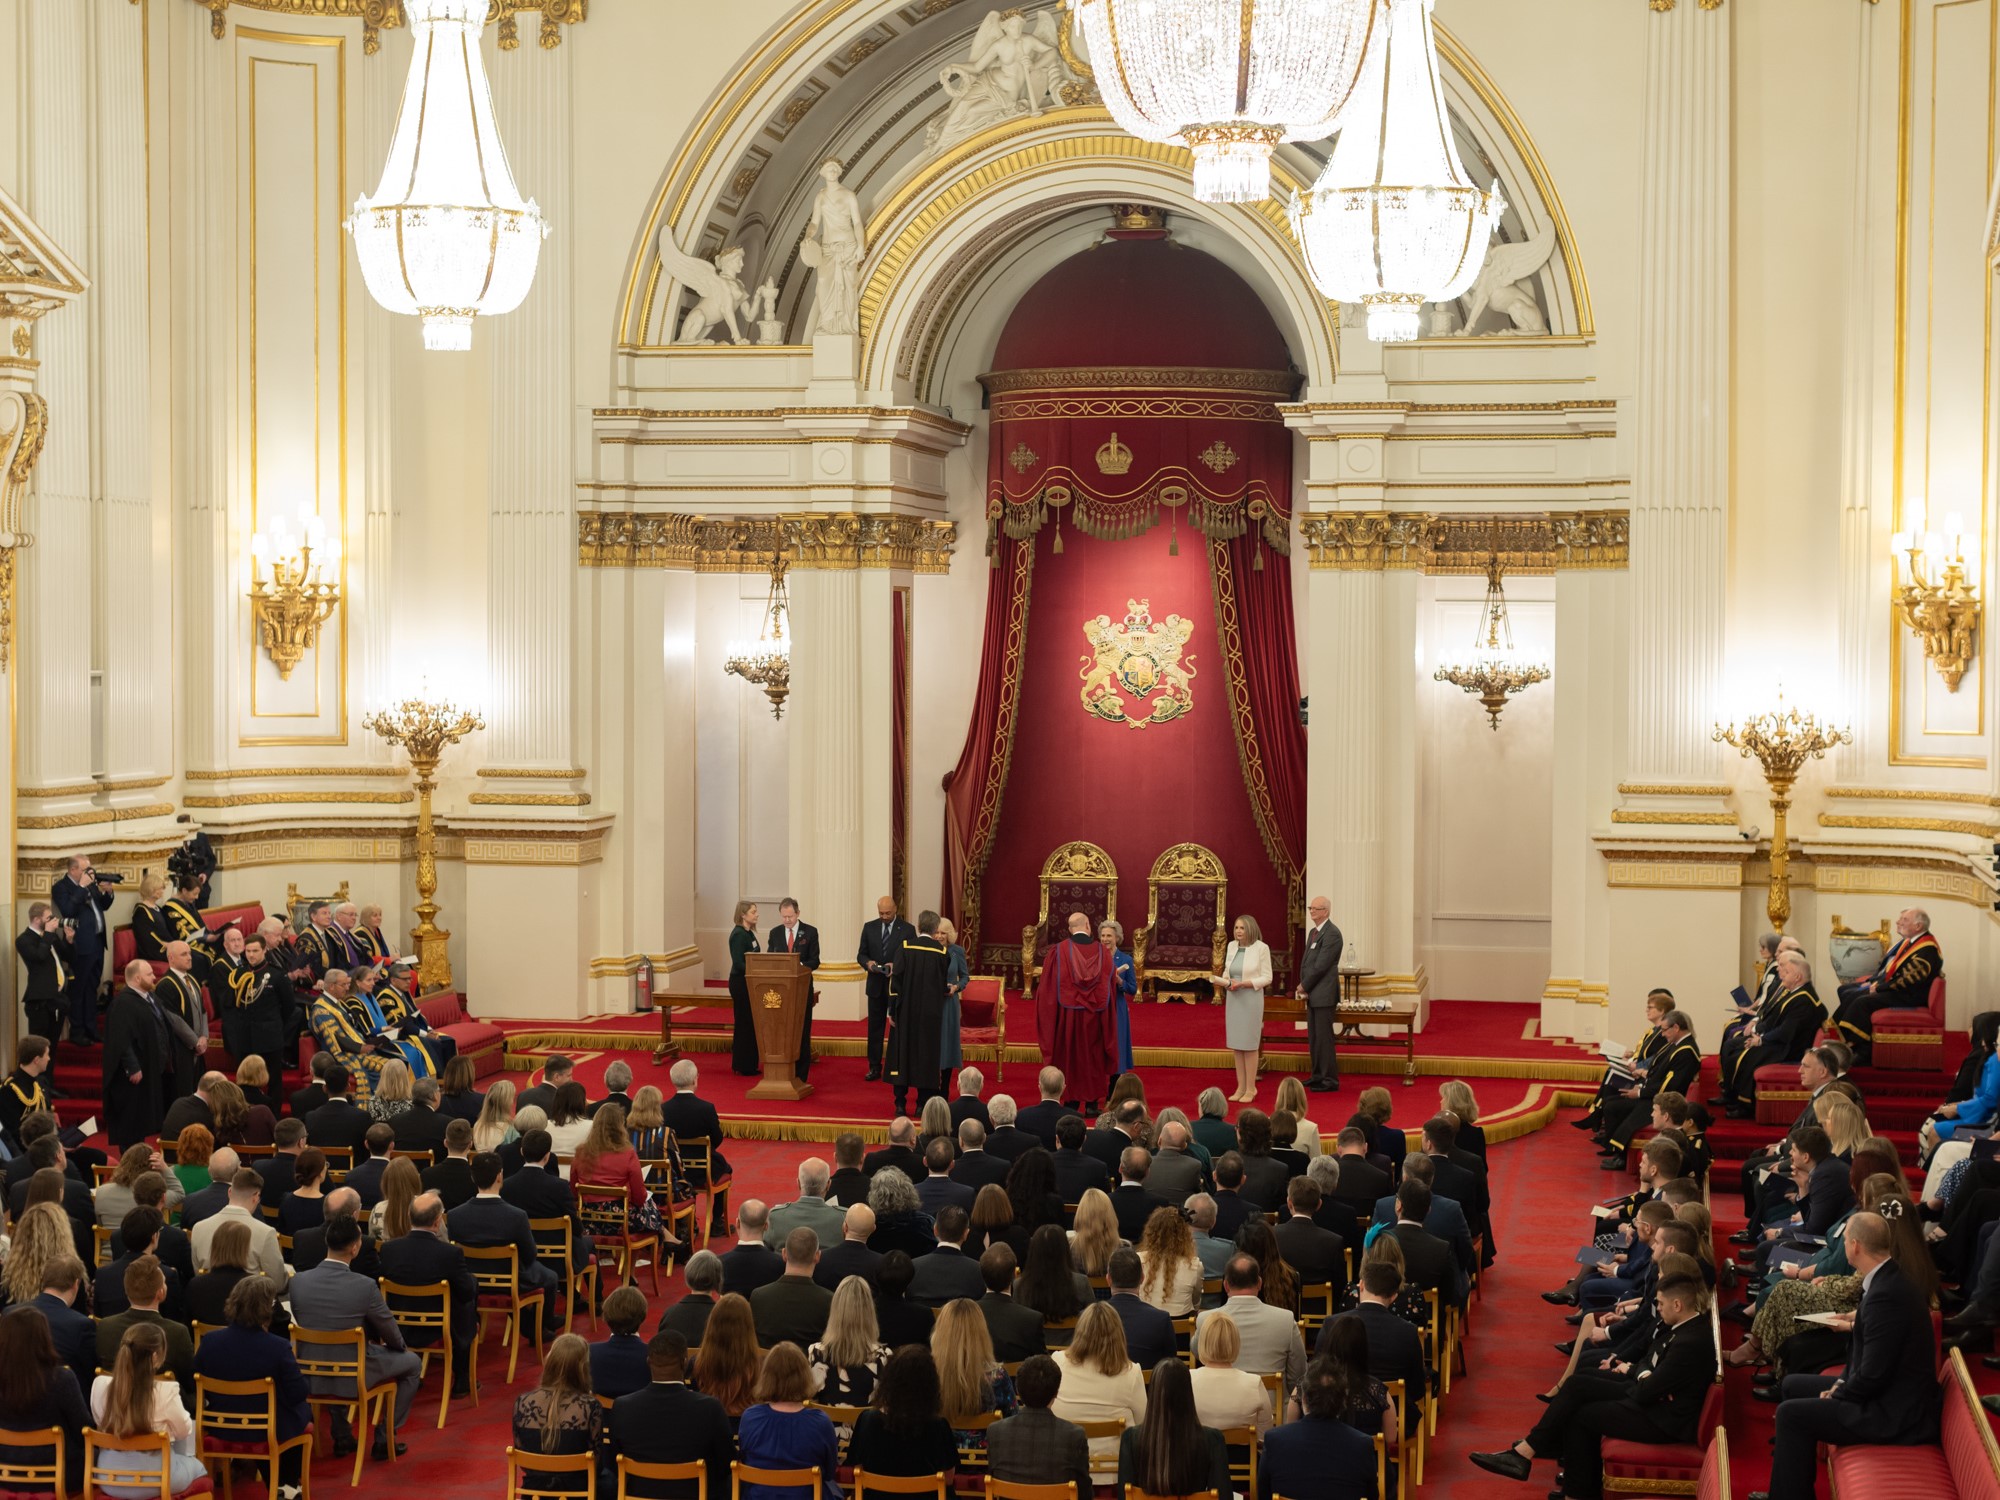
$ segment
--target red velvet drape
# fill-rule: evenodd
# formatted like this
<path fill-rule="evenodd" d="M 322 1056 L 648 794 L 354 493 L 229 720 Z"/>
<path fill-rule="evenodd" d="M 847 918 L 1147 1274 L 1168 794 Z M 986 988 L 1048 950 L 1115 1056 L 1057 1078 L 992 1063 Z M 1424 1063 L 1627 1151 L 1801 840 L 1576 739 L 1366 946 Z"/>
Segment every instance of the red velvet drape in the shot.
<path fill-rule="evenodd" d="M 997 540 L 985 619 L 974 706 L 960 760 L 943 781 L 945 799 L 942 913 L 952 921 L 968 954 L 979 952 L 981 913 L 980 884 L 991 848 L 1006 782 L 1018 710 L 1022 652 L 1034 558 L 1034 546 L 1013 541 L 1003 534 Z"/>

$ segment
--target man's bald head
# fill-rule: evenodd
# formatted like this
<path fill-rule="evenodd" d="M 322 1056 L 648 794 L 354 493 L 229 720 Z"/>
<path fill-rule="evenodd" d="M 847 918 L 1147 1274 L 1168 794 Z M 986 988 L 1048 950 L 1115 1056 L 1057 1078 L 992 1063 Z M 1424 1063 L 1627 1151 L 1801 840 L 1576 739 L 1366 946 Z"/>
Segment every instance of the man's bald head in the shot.
<path fill-rule="evenodd" d="M 181 972 L 187 972 L 192 967 L 192 955 L 190 947 L 185 941 L 175 940 L 164 945 L 165 958 L 170 969 Z"/>
<path fill-rule="evenodd" d="M 326 1195 L 323 1202 L 323 1215 L 328 1220 L 344 1217 L 352 1217 L 359 1213 L 362 1205 L 358 1190 L 343 1186 Z"/>
<path fill-rule="evenodd" d="M 916 1124 L 908 1117 L 899 1115 L 891 1123 L 888 1129 L 888 1138 L 892 1145 L 913 1145 L 916 1135 Z"/>
<path fill-rule="evenodd" d="M 239 1154 L 231 1147 L 221 1147 L 213 1151 L 208 1164 L 212 1181 L 225 1182 L 231 1179 L 240 1166 Z"/>
<path fill-rule="evenodd" d="M 1071 934 L 1090 934 L 1092 927 L 1089 917 L 1080 912 L 1074 912 L 1068 919 L 1068 929 Z"/>
<path fill-rule="evenodd" d="M 897 905 L 893 897 L 883 896 L 878 899 L 877 906 L 878 916 L 881 921 L 888 922 L 896 916 L 897 910 Z"/>
<path fill-rule="evenodd" d="M 866 1203 L 857 1203 L 847 1209 L 843 1219 L 843 1236 L 851 1241 L 866 1241 L 875 1232 L 876 1220 L 873 1210 Z"/>

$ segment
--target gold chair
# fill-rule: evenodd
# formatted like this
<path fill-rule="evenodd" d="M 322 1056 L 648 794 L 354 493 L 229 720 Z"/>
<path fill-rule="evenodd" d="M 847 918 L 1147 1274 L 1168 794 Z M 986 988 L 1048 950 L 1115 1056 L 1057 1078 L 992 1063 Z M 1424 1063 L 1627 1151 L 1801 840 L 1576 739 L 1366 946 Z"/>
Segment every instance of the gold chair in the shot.
<path fill-rule="evenodd" d="M 1216 1500 L 1216 1492 L 1212 1489 L 1192 1492 L 1178 1496 L 1153 1496 L 1136 1485 L 1127 1484 L 1123 1489 L 1124 1500 Z"/>
<path fill-rule="evenodd" d="M 1299 1324 L 1303 1339 L 1310 1346 L 1319 1329 L 1336 1314 L 1342 1289 L 1331 1282 L 1301 1285 L 1298 1289 L 1300 1303 Z"/>
<path fill-rule="evenodd" d="M 1117 1480 L 1119 1444 L 1127 1424 L 1123 1418 L 1083 1420 L 1078 1423 L 1091 1443 L 1090 1454 L 1090 1468 L 1094 1487 L 1115 1487 Z M 1098 1444 L 1102 1440 L 1108 1440 L 1108 1448 L 1100 1451 Z"/>
<path fill-rule="evenodd" d="M 1039 911 L 1036 921 L 1023 929 L 1021 936 L 1022 992 L 1031 993 L 1039 976 L 1042 956 L 1050 945 L 1066 940 L 1069 915 L 1081 911 L 1095 927 L 1116 914 L 1118 877 L 1115 865 L 1106 851 L 1089 841 L 1074 840 L 1057 847 L 1045 860 L 1039 878 Z"/>
<path fill-rule="evenodd" d="M 1398 1454 L 1398 1500 L 1406 1500 L 1409 1485 L 1422 1485 L 1426 1445 L 1426 1428 L 1427 1414 L 1420 1402 L 1412 1432 L 1412 1416 L 1407 1403 L 1407 1382 L 1400 1378 L 1384 1382 L 1385 1388 L 1397 1407 L 1400 1440 Z M 1414 1464 L 1414 1476 L 1410 1473 Z"/>
<path fill-rule="evenodd" d="M 807 1404 L 826 1413 L 835 1426 L 839 1444 L 840 1463 L 845 1464 L 848 1444 L 851 1440 L 853 1426 L 866 1408 L 859 1406 L 829 1404 L 816 1401 Z"/>
<path fill-rule="evenodd" d="M 113 1257 L 109 1253 L 114 1231 L 106 1226 L 93 1224 L 91 1229 L 94 1249 L 94 1264 L 98 1267 L 106 1266 Z"/>
<path fill-rule="evenodd" d="M 315 1378 L 354 1383 L 353 1396 L 308 1394 L 316 1422 L 321 1409 L 344 1415 L 351 1424 L 356 1449 L 350 1487 L 357 1487 L 372 1441 L 374 1426 L 381 1424 L 390 1461 L 396 1463 L 395 1414 L 396 1382 L 387 1380 L 371 1387 L 367 1384 L 366 1367 L 367 1335 L 361 1327 L 336 1332 L 306 1329 L 294 1322 L 289 1333 L 300 1370 L 310 1382 Z"/>
<path fill-rule="evenodd" d="M 1160 982 L 1189 986 L 1217 974 L 1225 958 L 1229 935 L 1226 911 L 1227 877 L 1221 861 L 1211 850 L 1194 843 L 1179 843 L 1165 850 L 1155 859 L 1147 879 L 1147 920 L 1132 936 L 1134 963 L 1142 997 L 1153 998 Z"/>
<path fill-rule="evenodd" d="M 985 1434 L 993 1424 L 1003 1419 L 1004 1413 L 996 1410 L 965 1417 L 951 1417 L 951 1423 L 958 1440 L 959 1463 L 953 1487 L 957 1489 L 976 1490 L 978 1480 L 984 1477 L 988 1468 Z"/>
<path fill-rule="evenodd" d="M 225 1325 L 217 1325 L 194 1321 L 191 1325 L 194 1347 L 198 1350 L 203 1340 L 209 1335 L 217 1331 Z"/>
<path fill-rule="evenodd" d="M 1258 1378 L 1272 1401 L 1274 1425 L 1282 1425 L 1285 1418 L 1285 1389 L 1283 1376 L 1281 1372 L 1260 1373 Z"/>
<path fill-rule="evenodd" d="M 940 1473 L 924 1476 L 897 1476 L 873 1475 L 861 1470 L 856 1470 L 848 1490 L 854 1500 L 865 1500 L 869 1493 L 893 1495 L 929 1495 L 938 1500 L 948 1500 L 949 1482 L 945 1474 Z"/>
<path fill-rule="evenodd" d="M 823 1492 L 822 1477 L 818 1468 L 776 1470 L 748 1466 L 734 1459 L 731 1463 L 731 1480 L 732 1500 L 742 1500 L 743 1487 L 746 1483 L 764 1485 L 776 1488 L 809 1489 L 811 1500 L 821 1500 Z"/>
<path fill-rule="evenodd" d="M 682 1463 L 645 1463 L 621 1455 L 616 1458 L 617 1477 L 615 1500 L 632 1500 L 627 1480 L 669 1481 L 692 1482 L 695 1486 L 694 1500 L 707 1500 L 707 1464 L 701 1461 Z"/>
<path fill-rule="evenodd" d="M 665 1253 L 661 1235 L 655 1231 L 632 1229 L 628 1207 L 628 1191 L 624 1186 L 575 1185 L 579 1219 L 601 1253 L 608 1249 L 617 1255 L 617 1274 L 622 1282 L 635 1283 L 634 1274 L 642 1258 L 648 1270 L 653 1296 L 660 1296 L 659 1268 Z"/>
<path fill-rule="evenodd" d="M 1221 1429 L 1221 1435 L 1229 1453 L 1232 1483 L 1238 1487 L 1239 1493 L 1252 1497 L 1257 1495 L 1260 1435 L 1254 1425 Z M 1244 1461 L 1238 1462 L 1235 1455 L 1240 1448 L 1245 1454 Z"/>
<path fill-rule="evenodd" d="M 1077 1487 L 1074 1482 L 1058 1484 L 1027 1484 L 998 1480 L 989 1475 L 984 1480 L 984 1500 L 1089 1500 L 1076 1494 Z"/>
<path fill-rule="evenodd" d="M 404 1335 L 407 1348 L 420 1357 L 420 1381 L 427 1378 L 432 1355 L 440 1357 L 443 1372 L 437 1428 L 445 1427 L 454 1381 L 455 1350 L 452 1340 L 452 1289 L 447 1281 L 422 1285 L 404 1284 L 385 1278 L 379 1284 L 386 1303 Z M 467 1372 L 472 1401 L 479 1402 L 477 1375 L 479 1331 L 476 1327 Z M 410 1338 L 413 1333 L 435 1336 L 420 1343 Z"/>
<path fill-rule="evenodd" d="M 1180 1359 L 1192 1369 L 1195 1365 L 1194 1339 L 1196 1322 L 1194 1314 L 1171 1319 L 1176 1339 L 1176 1351 Z"/>
<path fill-rule="evenodd" d="M 534 1308 L 533 1331 L 538 1360 L 543 1356 L 542 1325 L 546 1294 L 541 1288 L 524 1289 L 521 1283 L 518 1246 L 466 1246 L 460 1247 L 479 1287 L 477 1306 L 481 1333 L 488 1315 L 499 1315 L 503 1320 L 502 1343 L 509 1348 L 508 1383 L 514 1382 L 520 1348 L 526 1328 L 522 1320 L 526 1309 Z"/>
<path fill-rule="evenodd" d="M 713 1175 L 714 1144 L 706 1138 L 693 1138 L 685 1141 L 678 1141 L 684 1171 L 696 1188 L 697 1201 L 706 1196 L 707 1205 L 700 1218 L 702 1248 L 709 1246 L 718 1196 L 728 1193 L 733 1176 L 726 1174 L 716 1181 Z"/>
<path fill-rule="evenodd" d="M 84 1429 L 85 1455 L 84 1500 L 96 1500 L 100 1487 L 112 1486 L 156 1491 L 161 1500 L 172 1500 L 175 1494 L 171 1485 L 171 1441 L 165 1434 L 152 1432 L 117 1438 L 91 1426 Z M 98 1455 L 103 1452 L 157 1454 L 157 1463 L 140 1467 L 127 1459 L 103 1463 Z"/>
<path fill-rule="evenodd" d="M 11 1431 L 0 1428 L 0 1491 L 16 1493 L 47 1488 L 53 1498 L 69 1495 L 65 1470 L 65 1435 L 59 1427 L 38 1430 Z M 13 1456 L 16 1451 L 48 1448 L 53 1456 L 48 1463 L 34 1463 Z"/>
<path fill-rule="evenodd" d="M 574 1266 L 575 1251 L 572 1239 L 572 1222 L 566 1217 L 530 1218 L 529 1223 L 539 1259 L 556 1266 L 560 1285 L 568 1289 L 564 1299 L 564 1332 L 571 1332 L 578 1296 L 582 1298 L 594 1332 L 600 1327 L 596 1308 L 600 1268 L 595 1260 L 579 1269 Z"/>
<path fill-rule="evenodd" d="M 509 1445 L 506 1450 L 507 1500 L 575 1500 L 579 1495 L 585 1500 L 596 1500 L 597 1455 L 593 1452 L 578 1454 L 544 1454 L 527 1452 Z M 581 1487 L 560 1483 L 558 1476 L 581 1475 Z"/>
<path fill-rule="evenodd" d="M 275 1381 L 271 1376 L 249 1381 L 224 1381 L 197 1374 L 194 1419 L 198 1455 L 218 1479 L 225 1500 L 233 1495 L 233 1461 L 265 1465 L 267 1495 L 276 1495 L 281 1456 L 295 1448 L 303 1449 L 300 1466 L 302 1500 L 309 1500 L 313 1432 L 309 1430 L 285 1441 L 278 1438 Z M 229 1405 L 212 1405 L 217 1397 Z M 243 1404 L 255 1398 L 255 1407 Z"/>
<path fill-rule="evenodd" d="M 1068 1347 L 1072 1340 L 1079 1321 L 1076 1316 L 1068 1319 L 1058 1320 L 1045 1320 L 1044 1326 L 1045 1342 L 1050 1351 Z"/>

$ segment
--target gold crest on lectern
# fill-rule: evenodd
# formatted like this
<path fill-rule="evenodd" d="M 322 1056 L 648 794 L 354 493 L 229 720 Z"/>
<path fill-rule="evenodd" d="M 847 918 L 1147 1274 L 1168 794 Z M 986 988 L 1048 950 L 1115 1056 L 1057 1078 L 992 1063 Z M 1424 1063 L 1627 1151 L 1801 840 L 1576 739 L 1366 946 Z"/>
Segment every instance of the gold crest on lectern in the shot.
<path fill-rule="evenodd" d="M 1128 600 L 1128 612 L 1115 624 L 1107 614 L 1085 622 L 1082 628 L 1093 654 L 1082 656 L 1081 704 L 1091 716 L 1137 729 L 1172 721 L 1192 711 L 1191 679 L 1195 674 L 1193 655 L 1182 656 L 1193 630 L 1193 622 L 1175 614 L 1158 623 L 1151 618 L 1149 600 Z"/>

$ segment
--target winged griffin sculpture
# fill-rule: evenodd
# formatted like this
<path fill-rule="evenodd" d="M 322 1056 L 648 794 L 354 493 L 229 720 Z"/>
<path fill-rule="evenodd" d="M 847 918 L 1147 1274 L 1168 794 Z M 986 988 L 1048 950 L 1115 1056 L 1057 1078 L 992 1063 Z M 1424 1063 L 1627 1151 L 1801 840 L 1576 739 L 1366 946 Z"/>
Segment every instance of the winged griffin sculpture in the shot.
<path fill-rule="evenodd" d="M 663 226 L 658 237 L 658 254 L 667 274 L 696 294 L 696 302 L 682 320 L 676 341 L 683 344 L 710 342 L 709 332 L 719 324 L 726 325 L 730 341 L 741 346 L 751 341 L 743 335 L 738 319 L 750 317 L 757 297 L 743 286 L 744 251 L 737 247 L 726 248 L 711 261 L 688 254 L 677 243 L 671 226 Z"/>
<path fill-rule="evenodd" d="M 1549 328 L 1529 283 L 1549 258 L 1556 242 L 1553 226 L 1545 223 L 1535 235 L 1523 242 L 1492 245 L 1472 288 L 1465 294 L 1465 313 L 1459 336 L 1472 336 L 1482 315 L 1489 309 L 1509 320 L 1510 326 L 1497 330 L 1503 334 L 1546 334 Z"/>

